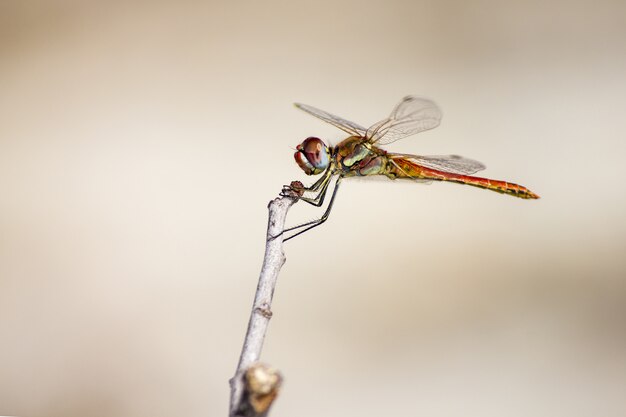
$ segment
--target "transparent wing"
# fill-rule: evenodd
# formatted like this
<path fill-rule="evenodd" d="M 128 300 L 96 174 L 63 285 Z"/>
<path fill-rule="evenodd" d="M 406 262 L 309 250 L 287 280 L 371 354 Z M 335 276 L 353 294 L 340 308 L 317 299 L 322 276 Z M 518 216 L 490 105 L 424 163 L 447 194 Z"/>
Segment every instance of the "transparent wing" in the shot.
<path fill-rule="evenodd" d="M 355 136 L 365 136 L 367 129 L 357 124 L 334 115 L 327 112 L 305 104 L 295 103 L 294 105 L 298 108 L 348 133 Z"/>
<path fill-rule="evenodd" d="M 395 158 L 400 158 L 409 160 L 414 163 L 425 167 L 451 173 L 468 175 L 473 174 L 486 168 L 482 163 L 456 155 L 421 156 L 406 154 L 397 154 L 388 154 L 392 161 Z"/>
<path fill-rule="evenodd" d="M 442 114 L 438 106 L 432 101 L 428 99 L 412 96 L 407 96 L 396 106 L 389 117 L 380 121 L 372 126 L 368 129 L 365 136 L 369 142 L 384 145 L 415 134 L 437 127 L 440 123 Z"/>
<path fill-rule="evenodd" d="M 392 181 L 384 175 L 373 175 L 371 176 L 361 176 L 347 177 L 346 180 L 352 182 L 368 182 L 366 183 L 375 182 L 383 182 L 387 184 L 391 183 L 396 184 L 407 184 L 403 181 Z M 417 183 L 428 185 L 434 181 L 430 179 L 417 178 L 407 175 L 406 179 L 407 178 Z M 403 168 L 397 167 L 401 170 Z M 391 162 L 395 165 L 393 161 Z"/>

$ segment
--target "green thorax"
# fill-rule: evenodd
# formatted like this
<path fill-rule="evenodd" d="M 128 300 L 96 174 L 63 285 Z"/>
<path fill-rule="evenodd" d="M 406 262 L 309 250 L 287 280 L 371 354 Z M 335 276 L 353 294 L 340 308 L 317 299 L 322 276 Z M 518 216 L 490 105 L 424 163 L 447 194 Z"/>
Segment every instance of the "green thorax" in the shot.
<path fill-rule="evenodd" d="M 336 169 L 343 172 L 343 176 L 357 176 L 386 174 L 388 162 L 385 151 L 363 142 L 363 137 L 351 136 L 341 142 L 333 149 L 333 153 Z"/>

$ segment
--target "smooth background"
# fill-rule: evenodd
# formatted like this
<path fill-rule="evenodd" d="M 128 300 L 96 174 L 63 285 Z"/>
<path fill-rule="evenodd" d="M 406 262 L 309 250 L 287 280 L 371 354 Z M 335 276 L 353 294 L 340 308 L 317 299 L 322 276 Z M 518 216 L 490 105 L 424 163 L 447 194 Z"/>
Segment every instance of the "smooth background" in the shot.
<path fill-rule="evenodd" d="M 391 150 L 421 154 L 460 154 L 485 162 L 488 176 L 524 184 L 542 196 L 540 201 L 525 201 L 474 188 L 445 184 L 424 186 L 383 181 L 344 182 L 329 223 L 285 245 L 288 260 L 279 279 L 263 360 L 281 369 L 287 379 L 272 416 L 621 416 L 626 415 L 626 219 L 625 161 L 626 101 L 626 7 L 622 1 L 350 1 L 178 2 L 8 1 L 0 2 L 0 414 L 27 417 L 225 416 L 229 384 L 238 358 L 263 254 L 267 204 L 289 180 L 310 181 L 293 162 L 293 149 L 305 136 L 316 135 L 337 144 L 342 132 L 292 108 L 294 100 L 311 104 L 365 125 L 378 121 L 407 93 L 433 97 L 445 111 L 441 127 L 390 146 Z M 316 217 L 321 212 L 298 203 L 289 214 L 290 225 Z"/>

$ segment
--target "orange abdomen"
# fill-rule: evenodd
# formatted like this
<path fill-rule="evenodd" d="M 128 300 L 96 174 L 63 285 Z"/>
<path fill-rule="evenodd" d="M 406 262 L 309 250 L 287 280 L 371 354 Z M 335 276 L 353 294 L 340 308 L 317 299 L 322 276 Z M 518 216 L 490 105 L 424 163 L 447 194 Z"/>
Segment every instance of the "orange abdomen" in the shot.
<path fill-rule="evenodd" d="M 439 181 L 446 181 L 469 185 L 502 193 L 525 199 L 538 199 L 539 196 L 523 186 L 516 184 L 504 181 L 447 172 L 437 170 L 429 168 L 416 164 L 409 160 L 402 158 L 394 158 L 392 163 L 389 168 L 390 174 L 396 178 L 421 179 L 425 179 Z"/>

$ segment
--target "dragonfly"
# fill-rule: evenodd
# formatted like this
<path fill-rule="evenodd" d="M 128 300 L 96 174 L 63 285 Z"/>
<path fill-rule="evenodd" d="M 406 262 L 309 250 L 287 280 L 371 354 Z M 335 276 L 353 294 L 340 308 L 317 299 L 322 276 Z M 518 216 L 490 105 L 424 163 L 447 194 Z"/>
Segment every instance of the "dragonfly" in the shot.
<path fill-rule="evenodd" d="M 539 199 L 538 195 L 523 186 L 510 182 L 479 177 L 470 175 L 485 169 L 483 163 L 456 155 L 421 156 L 409 154 L 387 152 L 382 146 L 436 127 L 440 124 L 442 113 L 438 106 L 431 100 L 416 96 L 405 96 L 394 108 L 389 116 L 367 128 L 309 105 L 296 103 L 296 107 L 334 126 L 350 135 L 335 146 L 330 146 L 317 137 L 308 137 L 296 147 L 294 158 L 299 167 L 308 175 L 321 175 L 318 181 L 308 187 L 303 186 L 301 182 L 295 181 L 283 189 L 283 195 L 295 193 L 298 199 L 318 207 L 322 206 L 332 179 L 336 178 L 329 204 L 321 218 L 285 229 L 283 233 L 302 229 L 283 240 L 289 240 L 325 222 L 330 215 L 340 183 L 344 178 L 382 176 L 395 180 L 408 180 L 419 182 L 443 181 L 473 186 L 524 199 Z"/>

